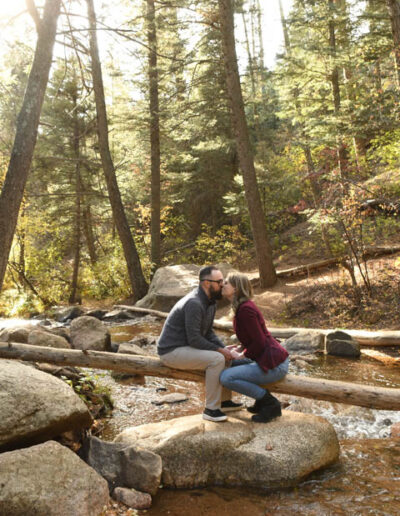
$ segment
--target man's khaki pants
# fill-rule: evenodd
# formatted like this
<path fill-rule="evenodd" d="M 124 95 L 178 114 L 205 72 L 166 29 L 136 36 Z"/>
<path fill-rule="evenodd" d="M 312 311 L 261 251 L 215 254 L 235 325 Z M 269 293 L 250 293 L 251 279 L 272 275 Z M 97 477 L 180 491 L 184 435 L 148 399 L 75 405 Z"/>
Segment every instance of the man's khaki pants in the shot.
<path fill-rule="evenodd" d="M 222 387 L 219 380 L 220 374 L 226 367 L 225 357 L 220 353 L 216 351 L 211 351 L 198 349 L 188 346 L 179 347 L 168 353 L 160 356 L 162 363 L 167 366 L 178 369 L 192 369 L 205 370 L 205 376 L 206 408 L 213 410 L 221 408 L 221 401 L 229 400 L 231 397 L 231 391 Z"/>

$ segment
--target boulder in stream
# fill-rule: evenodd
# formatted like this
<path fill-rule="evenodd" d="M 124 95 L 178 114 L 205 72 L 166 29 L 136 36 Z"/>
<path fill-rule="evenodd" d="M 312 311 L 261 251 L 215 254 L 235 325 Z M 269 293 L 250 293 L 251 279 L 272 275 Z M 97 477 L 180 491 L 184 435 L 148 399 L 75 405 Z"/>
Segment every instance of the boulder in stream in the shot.
<path fill-rule="evenodd" d="M 81 316 L 84 312 L 80 307 L 76 306 L 72 306 L 68 307 L 59 307 L 55 309 L 54 313 L 54 317 L 56 321 L 63 323 L 74 319 Z"/>
<path fill-rule="evenodd" d="M 111 351 L 111 340 L 109 331 L 105 325 L 99 320 L 93 317 L 87 316 L 81 316 L 71 322 L 71 340 L 73 349 L 104 351 Z"/>
<path fill-rule="evenodd" d="M 151 282 L 147 295 L 135 304 L 139 307 L 148 308 L 165 312 L 169 312 L 176 302 L 196 287 L 199 282 L 198 277 L 201 266 L 191 264 L 181 264 L 162 267 L 157 270 Z M 235 270 L 228 264 L 217 264 L 217 266 L 225 276 L 230 272 Z"/>
<path fill-rule="evenodd" d="M 56 436 L 66 431 L 89 427 L 93 421 L 85 404 L 65 382 L 51 375 L 38 370 L 29 365 L 11 360 L 0 359 L 0 451 L 9 450 L 19 447 L 39 443 Z"/>
<path fill-rule="evenodd" d="M 134 509 L 141 510 L 150 508 L 152 500 L 150 495 L 146 493 L 140 492 L 134 489 L 131 489 L 118 487 L 114 490 L 113 494 L 113 498 L 117 501 L 121 502 L 130 507 Z"/>
<path fill-rule="evenodd" d="M 137 449 L 134 445 L 122 443 L 107 442 L 93 436 L 85 440 L 82 448 L 79 453 L 82 458 L 102 476 L 107 480 L 111 492 L 116 487 L 120 487 L 133 488 L 154 495 L 157 491 L 160 483 L 162 468 L 161 459 L 159 455 L 147 450 Z"/>
<path fill-rule="evenodd" d="M 48 442 L 28 448 L 0 454 L 0 515 L 25 516 L 33 515 L 40 516 L 97 516 L 103 511 L 109 500 L 108 486 L 106 481 L 69 449 L 54 441 Z"/>
<path fill-rule="evenodd" d="M 119 443 L 131 444 L 154 452 L 162 457 L 162 483 L 165 487 L 178 488 L 190 488 L 214 485 L 259 487 L 263 489 L 294 486 L 312 472 L 336 461 L 339 455 L 339 444 L 334 428 L 327 420 L 318 416 L 285 411 L 281 417 L 267 424 L 253 423 L 247 411 L 240 411 L 223 423 L 205 422 L 200 414 L 126 429 L 115 439 Z"/>
<path fill-rule="evenodd" d="M 53 334 L 47 331 L 44 331 L 40 329 L 35 329 L 29 333 L 27 344 L 38 346 L 43 346 L 57 348 L 65 348 L 70 349 L 71 347 L 70 343 L 63 337 L 58 335 Z"/>
<path fill-rule="evenodd" d="M 360 357 L 361 351 L 359 342 L 350 335 L 342 331 L 338 330 L 327 334 L 326 339 L 326 350 L 327 354 L 339 356 L 352 357 Z"/>
<path fill-rule="evenodd" d="M 282 344 L 287 350 L 291 354 L 303 355 L 307 355 L 311 353 L 322 352 L 324 351 L 324 346 L 325 338 L 324 334 L 319 332 L 313 331 L 302 331 L 291 337 L 285 340 Z"/>
<path fill-rule="evenodd" d="M 35 326 L 29 327 L 26 326 L 24 327 L 6 328 L 0 331 L 0 341 L 3 342 L 27 343 L 30 331 L 32 328 L 36 328 L 36 324 Z"/>

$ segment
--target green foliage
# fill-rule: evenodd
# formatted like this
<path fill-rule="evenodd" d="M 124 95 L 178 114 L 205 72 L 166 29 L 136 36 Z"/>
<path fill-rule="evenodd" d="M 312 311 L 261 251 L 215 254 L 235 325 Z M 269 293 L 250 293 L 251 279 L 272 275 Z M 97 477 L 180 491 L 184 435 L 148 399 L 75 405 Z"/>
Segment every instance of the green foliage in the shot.
<path fill-rule="evenodd" d="M 199 263 L 215 263 L 227 261 L 233 264 L 240 264 L 243 260 L 247 258 L 247 252 L 250 241 L 242 234 L 237 226 L 223 226 L 213 234 L 210 227 L 203 225 L 202 232 L 196 240 L 196 245 L 194 251 L 196 258 Z"/>

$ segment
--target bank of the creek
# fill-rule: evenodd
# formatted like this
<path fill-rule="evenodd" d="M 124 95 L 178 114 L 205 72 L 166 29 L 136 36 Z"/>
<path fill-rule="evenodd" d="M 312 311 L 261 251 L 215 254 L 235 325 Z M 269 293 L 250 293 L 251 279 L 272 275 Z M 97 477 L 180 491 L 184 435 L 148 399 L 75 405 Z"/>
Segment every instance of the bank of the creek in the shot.
<path fill-rule="evenodd" d="M 160 489 L 147 513 L 153 515 L 184 516 L 227 515 L 290 515 L 296 513 L 306 516 L 361 515 L 400 515 L 400 439 L 390 439 L 390 428 L 393 423 L 400 422 L 400 412 L 381 411 L 284 395 L 279 395 L 280 399 L 289 405 L 287 409 L 318 414 L 328 419 L 334 426 L 339 436 L 341 447 L 340 461 L 328 469 L 315 473 L 294 489 L 265 492 L 217 487 L 182 491 Z M 108 373 L 98 371 L 101 382 L 109 386 L 113 394 L 115 407 L 112 417 L 104 423 L 102 438 L 109 440 L 126 427 L 198 413 L 202 410 L 204 389 L 202 384 L 184 381 L 151 377 L 116 380 Z M 304 367 L 291 366 L 291 373 L 389 387 L 400 387 L 400 366 L 385 365 L 366 357 L 355 359 L 322 356 L 309 365 Z M 113 342 L 124 342 L 138 336 L 159 334 L 162 323 L 145 321 L 111 327 Z M 189 396 L 187 401 L 170 405 L 156 405 L 162 394 L 178 392 Z M 123 507 L 119 505 L 118 514 L 125 514 Z M 392 354 L 398 355 L 398 350 L 391 350 Z M 117 514 L 110 509 L 109 514 Z"/>

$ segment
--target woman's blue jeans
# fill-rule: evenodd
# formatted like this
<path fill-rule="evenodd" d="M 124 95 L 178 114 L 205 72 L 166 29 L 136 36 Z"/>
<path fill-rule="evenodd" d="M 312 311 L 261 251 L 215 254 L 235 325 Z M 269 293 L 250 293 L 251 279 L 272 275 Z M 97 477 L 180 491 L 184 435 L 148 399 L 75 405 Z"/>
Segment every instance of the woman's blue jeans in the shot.
<path fill-rule="evenodd" d="M 236 365 L 233 363 L 232 367 L 225 369 L 220 376 L 220 381 L 223 386 L 231 390 L 245 395 L 258 400 L 264 397 L 266 390 L 259 386 L 281 380 L 288 373 L 289 365 L 289 356 L 285 361 L 273 369 L 266 372 L 262 370 L 256 362 L 252 362 L 241 365 Z"/>

